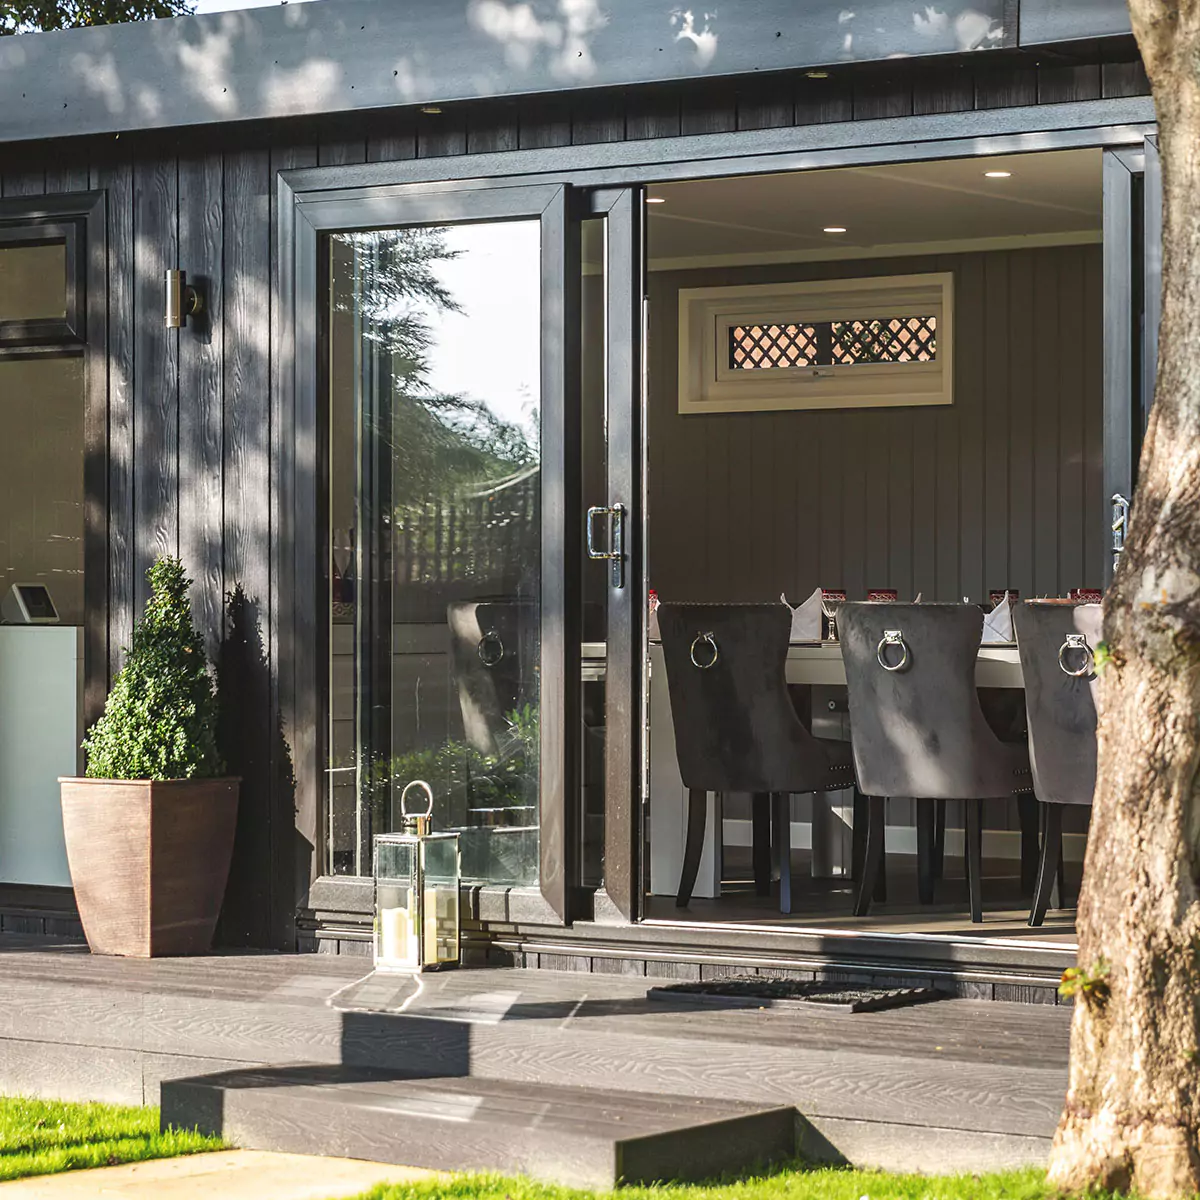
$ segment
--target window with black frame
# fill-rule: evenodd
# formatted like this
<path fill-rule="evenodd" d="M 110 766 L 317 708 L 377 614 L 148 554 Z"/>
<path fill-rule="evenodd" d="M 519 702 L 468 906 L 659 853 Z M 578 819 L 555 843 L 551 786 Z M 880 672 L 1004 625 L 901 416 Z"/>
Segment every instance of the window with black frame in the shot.
<path fill-rule="evenodd" d="M 0 423 L 5 435 L 0 441 L 0 594 L 6 594 L 13 583 L 41 584 L 48 589 L 62 624 L 84 624 L 84 445 L 85 431 L 83 289 L 80 223 L 69 220 L 0 221 Z"/>

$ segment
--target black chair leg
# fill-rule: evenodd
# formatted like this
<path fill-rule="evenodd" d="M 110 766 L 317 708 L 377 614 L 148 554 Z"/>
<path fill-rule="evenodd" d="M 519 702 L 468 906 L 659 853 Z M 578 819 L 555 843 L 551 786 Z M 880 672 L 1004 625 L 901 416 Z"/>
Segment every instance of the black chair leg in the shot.
<path fill-rule="evenodd" d="M 1048 907 L 1055 878 L 1061 866 L 1062 832 L 1062 809 L 1059 804 L 1043 805 L 1044 829 L 1036 885 L 1029 920 L 1030 927 L 1037 927 L 1042 924 Z"/>
<path fill-rule="evenodd" d="M 867 915 L 879 881 L 884 854 L 885 814 L 885 797 L 866 797 L 867 820 L 863 863 L 856 896 L 854 911 L 855 917 Z"/>
<path fill-rule="evenodd" d="M 752 848 L 753 870 L 756 894 L 761 897 L 770 896 L 771 874 L 771 799 L 769 793 L 757 793 L 752 796 Z"/>
<path fill-rule="evenodd" d="M 941 799 L 935 802 L 936 808 L 934 843 L 934 877 L 936 881 L 941 881 L 944 876 L 944 862 L 947 800 Z"/>
<path fill-rule="evenodd" d="M 676 907 L 686 907 L 691 899 L 697 876 L 704 843 L 707 807 L 707 791 L 692 788 L 688 794 L 688 813 L 683 862 L 676 902 Z"/>
<path fill-rule="evenodd" d="M 850 877 L 852 881 L 857 882 L 861 880 L 866 847 L 866 833 L 868 821 L 868 799 L 855 787 L 853 793 L 852 828 Z"/>
<path fill-rule="evenodd" d="M 931 905 L 934 900 L 935 882 L 937 878 L 936 849 L 936 821 L 935 808 L 937 801 L 930 799 L 916 799 L 916 806 L 918 895 L 921 905 Z"/>
<path fill-rule="evenodd" d="M 1020 879 L 1021 893 L 1023 897 L 1032 897 L 1038 876 L 1039 866 L 1038 852 L 1039 804 L 1035 796 L 1025 792 L 1017 797 L 1018 812 L 1021 835 L 1020 864 Z"/>
<path fill-rule="evenodd" d="M 966 814 L 965 825 L 965 862 L 969 896 L 971 919 L 972 923 L 982 923 L 982 898 L 981 893 L 982 871 L 982 856 L 981 801 L 968 799 L 965 803 Z"/>
<path fill-rule="evenodd" d="M 773 793 L 771 798 L 774 830 L 774 839 L 779 870 L 780 888 L 780 911 L 785 914 L 790 914 L 792 910 L 792 886 L 790 831 L 790 793 Z"/>

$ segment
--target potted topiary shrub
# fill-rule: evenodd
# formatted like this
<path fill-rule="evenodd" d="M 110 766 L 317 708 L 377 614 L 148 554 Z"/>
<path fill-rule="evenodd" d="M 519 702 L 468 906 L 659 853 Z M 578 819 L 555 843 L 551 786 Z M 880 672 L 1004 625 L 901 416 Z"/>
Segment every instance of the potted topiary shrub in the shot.
<path fill-rule="evenodd" d="M 217 700 L 200 635 L 193 627 L 188 595 L 190 583 L 179 560 L 163 556 L 146 573 L 153 590 L 101 717 L 86 736 L 87 777 L 60 779 L 66 848 L 77 904 L 92 953 L 145 957 L 204 953 L 210 949 L 228 875 L 235 833 L 239 780 L 226 777 L 216 740 Z"/>

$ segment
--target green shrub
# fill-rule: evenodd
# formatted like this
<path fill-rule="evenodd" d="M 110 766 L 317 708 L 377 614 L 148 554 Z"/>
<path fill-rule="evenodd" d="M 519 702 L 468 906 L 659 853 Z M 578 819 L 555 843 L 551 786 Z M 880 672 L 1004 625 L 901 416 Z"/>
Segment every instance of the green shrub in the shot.
<path fill-rule="evenodd" d="M 202 638 L 193 627 L 188 592 L 191 583 L 177 558 L 162 557 L 146 572 L 153 593 L 140 620 L 136 623 L 125 663 L 115 680 L 104 711 L 84 741 L 88 777 L 112 779 L 182 779 L 220 776 L 225 769 L 216 742 L 218 708 L 213 681 L 209 674 Z"/>

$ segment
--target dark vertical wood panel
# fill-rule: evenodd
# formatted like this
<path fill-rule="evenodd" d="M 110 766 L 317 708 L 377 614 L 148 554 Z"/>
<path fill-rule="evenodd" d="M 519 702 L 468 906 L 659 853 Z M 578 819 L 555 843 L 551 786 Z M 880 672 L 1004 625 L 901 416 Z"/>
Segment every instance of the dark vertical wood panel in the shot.
<path fill-rule="evenodd" d="M 681 99 L 678 89 L 670 87 L 659 89 L 643 89 L 632 94 L 627 107 L 626 118 L 626 135 L 629 140 L 637 140 L 677 136 L 681 133 Z"/>
<path fill-rule="evenodd" d="M 915 594 L 913 583 L 914 537 L 913 514 L 913 442 L 914 410 L 898 409 L 887 414 L 888 482 L 888 543 L 887 586 L 898 588 L 901 600 L 911 600 Z"/>
<path fill-rule="evenodd" d="M 465 154 L 467 147 L 467 126 L 465 109 L 461 106 L 453 106 L 436 113 L 426 113 L 418 111 L 416 115 L 417 153 L 418 158 L 458 155 Z"/>
<path fill-rule="evenodd" d="M 122 663 L 124 649 L 128 646 L 133 622 L 134 568 L 134 378 L 135 356 L 134 333 L 134 225 L 133 172 L 130 164 L 122 162 L 100 162 L 92 181 L 107 194 L 108 358 L 108 570 L 109 676 L 114 676 Z"/>
<path fill-rule="evenodd" d="M 823 78 L 816 78 L 806 75 L 798 80 L 795 93 L 795 122 L 799 125 L 846 121 L 853 118 L 853 89 L 844 76 L 829 75 Z"/>
<path fill-rule="evenodd" d="M 192 606 L 194 620 L 204 634 L 210 659 L 216 660 L 224 632 L 224 582 L 222 564 L 223 501 L 223 344 L 223 160 L 216 153 L 179 161 L 179 260 L 189 279 L 203 289 L 206 310 L 198 321 L 194 318 L 179 340 L 179 443 L 180 553 L 185 568 L 193 579 Z"/>
<path fill-rule="evenodd" d="M 775 77 L 765 81 L 751 81 L 738 87 L 736 95 L 736 120 L 738 129 L 757 129 L 789 126 L 795 123 L 796 113 L 791 77 Z"/>
<path fill-rule="evenodd" d="M 261 680 L 271 633 L 267 625 L 270 596 L 272 481 L 271 469 L 270 338 L 272 323 L 270 220 L 271 175 L 268 153 L 260 149 L 227 154 L 224 165 L 223 454 L 224 465 L 223 570 L 226 590 L 243 589 L 246 601 L 238 631 L 227 630 L 226 658 L 232 676 L 251 692 L 253 701 L 231 696 L 242 719 L 226 752 L 230 765 L 243 779 L 233 862 L 219 936 L 227 944 L 269 945 L 272 906 L 270 780 L 272 722 Z"/>
<path fill-rule="evenodd" d="M 571 110 L 563 97 L 550 97 L 525 100 L 519 108 L 518 121 L 519 145 L 521 149 L 544 148 L 571 144 Z"/>
<path fill-rule="evenodd" d="M 149 593 L 145 573 L 159 555 L 177 555 L 179 546 L 178 437 L 179 432 L 178 375 L 179 331 L 166 329 L 162 319 L 165 269 L 178 266 L 177 229 L 178 212 L 177 163 L 173 158 L 139 161 L 134 168 L 134 333 L 136 370 L 135 383 L 134 461 L 135 465 L 134 518 L 135 607 L 139 612 Z"/>
<path fill-rule="evenodd" d="M 684 135 L 723 132 L 734 130 L 737 126 L 737 105 L 736 92 L 728 85 L 723 83 L 700 92 L 688 91 L 684 96 L 681 111 L 681 131 Z"/>
<path fill-rule="evenodd" d="M 45 174 L 45 188 L 47 193 L 70 193 L 87 191 L 89 187 L 89 173 L 88 164 L 85 156 L 78 154 L 54 160 L 47 166 Z"/>
<path fill-rule="evenodd" d="M 855 424 L 857 435 L 856 451 L 864 460 L 864 478 L 862 500 L 864 528 L 864 569 L 863 589 L 892 586 L 889 561 L 890 553 L 889 470 L 891 423 L 890 414 L 880 411 L 868 414 L 859 414 Z"/>
<path fill-rule="evenodd" d="M 1034 332 L 1033 402 L 1034 406 L 1033 485 L 1034 493 L 1034 590 L 1036 595 L 1056 595 L 1059 586 L 1058 491 L 1059 432 L 1058 423 L 1058 363 L 1062 355 L 1059 333 L 1059 285 L 1057 256 L 1043 253 L 1035 261 L 1033 298 Z"/>
<path fill-rule="evenodd" d="M 959 514 L 960 536 L 959 574 L 961 593 L 974 601 L 984 599 L 983 544 L 985 531 L 984 461 L 984 367 L 988 333 L 985 314 L 986 294 L 983 255 L 970 254 L 963 257 L 956 273 L 955 385 L 955 406 L 959 414 Z"/>
<path fill-rule="evenodd" d="M 970 64 L 958 62 L 948 63 L 922 64 L 914 77 L 912 112 L 917 115 L 967 111 L 974 107 L 976 89 Z"/>
<path fill-rule="evenodd" d="M 1084 252 L 1082 248 L 1065 247 L 1057 252 L 1059 281 L 1058 304 L 1058 342 L 1059 460 L 1057 465 L 1059 489 L 1058 506 L 1059 524 L 1058 585 L 1061 590 L 1084 586 L 1085 507 L 1083 458 L 1085 443 L 1084 395 L 1081 387 L 1089 348 L 1084 326 Z"/>
<path fill-rule="evenodd" d="M 1010 584 L 1020 589 L 1026 599 L 1034 593 L 1034 517 L 1033 474 L 1034 435 L 1034 345 L 1036 329 L 1032 299 L 1034 284 L 1035 254 L 1013 253 L 1009 263 L 1008 365 L 1011 388 L 1009 399 L 1009 506 L 1010 540 L 1009 548 Z"/>
<path fill-rule="evenodd" d="M 1099 64 L 1043 65 L 1038 66 L 1038 104 L 1060 103 L 1096 99 L 1101 96 L 1101 68 Z"/>
<path fill-rule="evenodd" d="M 718 550 L 710 562 L 710 572 L 727 572 L 734 595 L 739 600 L 757 599 L 754 574 L 755 522 L 764 516 L 753 508 L 752 474 L 754 467 L 755 422 L 752 414 L 734 413 L 720 418 L 726 427 L 728 481 L 725 506 L 727 513 L 726 553 L 723 557 Z"/>
<path fill-rule="evenodd" d="M 1010 529 L 1009 492 L 1011 360 L 1012 348 L 1009 326 L 1009 268 L 1012 255 L 1005 253 L 984 255 L 983 374 L 984 442 L 983 447 L 984 525 L 983 536 L 983 589 L 980 599 L 986 601 L 988 590 L 1014 587 L 1009 578 L 1009 537 Z"/>
<path fill-rule="evenodd" d="M 6 163 L 0 164 L 0 192 L 5 198 L 45 194 L 46 189 L 46 173 L 45 164 L 38 159 L 26 156 L 20 158 L 15 155 Z"/>
<path fill-rule="evenodd" d="M 321 141 L 318 146 L 318 165 L 329 166 L 354 164 L 367 161 L 367 140 L 365 136 L 336 138 Z"/>
<path fill-rule="evenodd" d="M 907 63 L 890 63 L 880 67 L 861 68 L 854 73 L 853 108 L 853 120 L 883 119 L 911 115 L 913 111 L 913 67 Z"/>
<path fill-rule="evenodd" d="M 394 161 L 414 159 L 417 153 L 415 124 L 410 113 L 402 110 L 388 115 L 386 122 L 370 131 L 366 144 L 366 161 Z M 277 158 L 279 162 L 291 162 L 296 155 L 289 146 L 273 151 L 273 166 Z M 316 151 L 309 155 L 314 161 L 296 165 L 316 165 Z"/>
<path fill-rule="evenodd" d="M 937 543 L 935 535 L 937 524 L 937 429 L 945 414 L 936 409 L 926 408 L 913 412 L 913 505 L 912 509 L 913 539 L 912 589 L 914 594 L 932 600 L 937 596 Z"/>
<path fill-rule="evenodd" d="M 572 105 L 571 126 L 571 144 L 585 144 L 622 141 L 626 138 L 624 105 L 619 94 L 605 93 L 597 96 L 579 96 Z"/>
<path fill-rule="evenodd" d="M 981 109 L 1035 105 L 1038 101 L 1038 88 L 1037 69 L 1033 67 L 990 67 L 982 64 L 975 72 L 975 107 Z"/>
<path fill-rule="evenodd" d="M 474 114 L 468 117 L 467 128 L 466 153 L 476 153 L 500 152 L 520 149 L 519 107 L 512 103 L 498 103 L 491 106 L 482 114 Z"/>
<path fill-rule="evenodd" d="M 1150 85 L 1143 66 L 1140 59 L 1132 62 L 1106 63 L 1101 66 L 1101 93 L 1104 98 L 1114 98 L 1150 95 Z"/>
<path fill-rule="evenodd" d="M 843 556 L 841 584 L 852 598 L 862 597 L 868 584 L 868 556 L 867 461 L 864 450 L 868 445 L 869 426 L 867 413 L 852 411 L 842 415 L 842 476 L 841 480 Z"/>
<path fill-rule="evenodd" d="M 819 493 L 812 501 L 819 532 L 819 553 L 820 577 L 815 586 L 830 588 L 844 587 L 845 537 L 842 517 L 841 476 L 843 458 L 844 424 L 835 413 L 816 414 L 818 444 L 820 448 Z"/>

